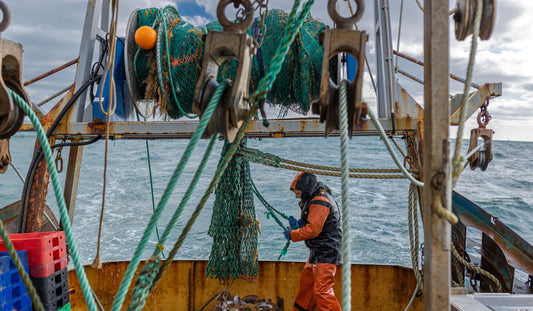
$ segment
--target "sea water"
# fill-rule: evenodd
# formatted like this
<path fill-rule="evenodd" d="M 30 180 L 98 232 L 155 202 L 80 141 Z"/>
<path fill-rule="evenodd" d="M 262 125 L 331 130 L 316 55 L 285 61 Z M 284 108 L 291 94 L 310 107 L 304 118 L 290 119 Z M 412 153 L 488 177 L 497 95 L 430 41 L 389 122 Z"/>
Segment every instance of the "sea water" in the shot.
<path fill-rule="evenodd" d="M 102 261 L 130 260 L 153 212 L 152 196 L 145 140 L 117 140 L 109 142 L 107 180 L 100 255 Z M 394 180 L 368 179 L 349 179 L 351 261 L 355 263 L 371 263 L 411 265 L 407 217 L 409 182 L 405 179 Z M 533 216 L 533 176 L 530 172 L 533 164 L 533 142 L 493 141 L 494 157 L 486 171 L 465 169 L 454 190 L 465 196 L 508 225 L 532 245 L 533 235 L 531 220 Z M 105 145 L 103 140 L 84 148 L 73 227 L 74 236 L 83 263 L 89 263 L 95 258 L 102 198 Z M 319 138 L 249 139 L 248 146 L 287 159 L 318 165 L 340 166 L 340 141 L 338 137 Z M 251 163 L 251 172 L 255 185 L 266 201 L 283 213 L 299 217 L 298 201 L 288 187 L 297 172 Z M 154 200 L 157 205 L 187 145 L 189 140 L 150 140 L 149 144 L 154 190 Z M 349 143 L 349 166 L 353 168 L 397 168 L 379 137 L 353 137 Z M 207 233 L 212 214 L 214 193 L 205 206 L 176 257 L 180 259 L 208 259 L 213 241 Z M 273 219 L 266 216 L 267 209 L 256 198 L 255 207 L 261 230 L 258 244 L 259 260 L 277 260 L 286 241 L 282 229 Z M 207 140 L 200 140 L 177 184 L 158 225 L 158 234 L 162 233 L 188 187 L 207 145 Z M 171 249 L 206 189 L 216 169 L 223 143 L 219 140 L 195 191 L 165 247 Z M 35 142 L 35 132 L 21 132 L 11 139 L 11 153 L 14 164 L 25 177 Z M 0 207 L 20 199 L 23 185 L 11 166 L 5 174 L 0 174 Z M 286 255 L 280 260 L 305 261 L 308 255 L 307 247 L 301 242 L 291 244 Z M 340 205 L 341 199 L 341 181 L 339 177 L 319 176 L 320 180 L 328 184 Z M 157 232 L 154 232 L 143 254 L 144 259 L 149 257 L 157 243 Z M 51 186 L 47 202 L 59 219 L 55 197 Z M 479 241 L 480 233 L 469 229 L 469 237 Z M 66 168 L 68 157 L 68 147 L 62 153 Z M 396 138 L 398 145 L 403 146 L 403 139 Z M 467 148 L 467 140 L 463 147 L 463 155 Z M 423 237 L 421 222 L 419 235 Z M 65 170 L 60 177 L 64 180 Z"/>

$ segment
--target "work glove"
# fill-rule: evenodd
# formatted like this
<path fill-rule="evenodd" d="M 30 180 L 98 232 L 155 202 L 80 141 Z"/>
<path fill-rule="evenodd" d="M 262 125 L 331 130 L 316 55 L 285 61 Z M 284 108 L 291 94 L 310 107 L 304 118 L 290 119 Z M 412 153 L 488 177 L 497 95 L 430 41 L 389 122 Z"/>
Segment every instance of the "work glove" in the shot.
<path fill-rule="evenodd" d="M 290 228 L 295 228 L 295 226 L 297 225 L 296 229 L 297 228 L 299 228 L 303 227 L 303 221 L 300 219 L 296 220 L 293 216 L 289 216 L 289 222 Z"/>
<path fill-rule="evenodd" d="M 295 228 L 296 227 L 294 226 L 299 225 L 296 228 L 300 228 L 303 227 L 304 224 L 302 220 L 301 219 L 297 219 L 291 216 L 289 216 L 289 226 L 290 224 L 291 228 Z"/>
<path fill-rule="evenodd" d="M 287 226 L 287 230 L 284 231 L 284 235 L 287 240 L 290 241 L 291 241 L 291 238 L 290 233 L 292 230 L 288 227 Z"/>

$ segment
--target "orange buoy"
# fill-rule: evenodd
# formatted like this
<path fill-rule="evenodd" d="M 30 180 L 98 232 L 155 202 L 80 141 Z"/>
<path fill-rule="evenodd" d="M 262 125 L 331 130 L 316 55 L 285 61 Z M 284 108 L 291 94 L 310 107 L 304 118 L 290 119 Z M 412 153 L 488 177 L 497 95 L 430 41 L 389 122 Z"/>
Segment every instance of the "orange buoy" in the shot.
<path fill-rule="evenodd" d="M 136 44 L 140 46 L 142 48 L 146 50 L 149 50 L 154 48 L 156 43 L 157 35 L 156 31 L 151 27 L 147 26 L 142 26 L 137 29 L 134 36 Z"/>

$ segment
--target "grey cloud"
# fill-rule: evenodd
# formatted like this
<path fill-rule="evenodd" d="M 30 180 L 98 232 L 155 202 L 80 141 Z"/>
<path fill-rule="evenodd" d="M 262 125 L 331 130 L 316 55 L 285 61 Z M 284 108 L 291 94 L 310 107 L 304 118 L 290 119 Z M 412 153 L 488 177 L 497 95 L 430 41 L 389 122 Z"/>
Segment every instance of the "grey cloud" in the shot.
<path fill-rule="evenodd" d="M 22 43 L 24 47 L 24 79 L 28 79 L 73 59 L 78 55 L 87 0 L 25 0 L 9 2 L 12 15 L 11 26 L 3 33 L 3 37 Z M 526 1 L 497 1 L 497 10 L 496 23 L 491 41 L 479 43 L 483 53 L 478 53 L 474 75 L 474 83 L 493 82 L 504 82 L 503 97 L 495 100 L 491 107 L 500 118 L 511 118 L 513 113 L 518 113 L 523 118 L 533 118 L 525 107 L 531 106 L 526 101 L 527 95 L 533 93 L 533 78 L 530 72 L 521 70 L 520 64 L 529 57 L 529 50 L 521 51 L 528 43 L 531 47 L 530 28 L 530 18 L 524 16 L 531 5 Z M 423 61 L 423 15 L 414 1 L 404 1 L 400 45 L 400 50 Z M 120 0 L 119 19 L 119 36 L 124 34 L 127 20 L 134 9 L 174 4 L 178 6 L 184 2 L 194 2 L 205 9 L 210 16 L 210 21 L 216 19 L 216 6 L 219 0 L 187 0 L 169 1 L 147 0 Z M 38 101 L 71 83 L 74 77 L 74 67 L 44 80 L 28 88 L 34 101 Z M 456 42 L 453 32 L 453 20 L 450 16 L 450 72 L 465 77 L 470 45 L 470 38 L 462 42 Z M 361 30 L 365 30 L 370 36 L 366 52 L 375 79 L 374 28 L 374 1 L 365 0 L 366 11 L 358 25 Z M 396 49 L 400 12 L 400 1 L 390 0 L 390 7 L 393 45 Z M 327 0 L 316 1 L 311 12 L 313 17 L 327 24 L 333 24 L 326 10 Z M 416 98 L 423 99 L 423 88 L 417 83 L 398 75 L 403 86 Z M 399 64 L 402 69 L 423 79 L 423 68 L 400 59 Z M 292 2 L 284 0 L 269 0 L 269 7 L 291 10 Z M 374 92 L 366 78 L 364 98 L 373 103 Z M 198 25 L 206 21 L 198 16 L 185 17 L 192 23 Z M 462 85 L 451 81 L 450 88 L 453 92 L 461 92 Z M 517 51 L 517 59 L 512 59 L 507 56 L 503 56 L 505 51 Z M 510 107 L 506 102 L 521 103 L 518 108 Z M 455 5 L 451 2 L 450 9 Z"/>

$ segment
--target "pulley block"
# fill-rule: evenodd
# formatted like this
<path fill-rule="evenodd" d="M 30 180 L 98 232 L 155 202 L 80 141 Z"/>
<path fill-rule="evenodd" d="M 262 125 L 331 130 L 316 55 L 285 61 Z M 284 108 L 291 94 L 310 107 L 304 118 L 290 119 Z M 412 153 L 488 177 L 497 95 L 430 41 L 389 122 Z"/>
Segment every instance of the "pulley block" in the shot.
<path fill-rule="evenodd" d="M 221 0 L 217 8 L 217 16 L 224 31 L 209 31 L 205 39 L 204 56 L 202 70 L 197 81 L 193 105 L 193 111 L 201 118 L 204 111 L 218 85 L 216 78 L 218 74 L 218 69 L 226 60 L 236 59 L 238 63 L 236 75 L 219 102 L 219 104 L 204 133 L 204 137 L 208 137 L 215 133 L 221 133 L 229 142 L 233 142 L 246 114 L 249 109 L 247 100 L 252 58 L 255 53 L 255 49 L 252 38 L 244 32 L 253 24 L 254 11 L 252 4 L 249 0 Z M 225 7 L 231 3 L 237 7 L 244 5 L 243 15 L 234 22 L 230 22 L 225 15 Z"/>
<path fill-rule="evenodd" d="M 361 99 L 361 94 L 363 74 L 363 66 L 365 58 L 365 45 L 368 40 L 368 35 L 364 32 L 354 30 L 356 22 L 360 19 L 364 11 L 364 1 L 360 0 L 356 1 L 357 7 L 357 11 L 350 17 L 346 18 L 340 17 L 336 10 L 336 0 L 328 0 L 328 13 L 338 27 L 333 29 L 326 29 L 321 35 L 321 43 L 323 47 L 322 78 L 321 78 L 320 97 L 318 101 L 313 103 L 312 112 L 320 115 L 320 121 L 325 123 L 326 136 L 335 130 L 339 130 L 339 87 L 331 78 L 329 72 L 329 63 L 330 59 L 340 53 L 346 53 L 352 56 L 356 61 L 356 70 L 354 79 L 349 82 L 347 90 L 348 132 L 350 137 L 352 136 L 354 125 L 359 121 L 363 107 Z"/>
<path fill-rule="evenodd" d="M 475 169 L 480 167 L 481 171 L 485 171 L 493 157 L 492 146 L 492 136 L 494 132 L 493 130 L 484 128 L 475 128 L 471 130 L 471 134 L 469 148 L 468 153 L 477 147 L 479 137 L 482 138 L 484 142 L 484 146 L 478 151 L 473 154 L 468 160 L 471 170 L 475 170 Z"/>
<path fill-rule="evenodd" d="M 232 83 L 230 80 L 226 80 L 228 86 L 224 91 L 218 104 L 217 105 L 205 130 L 202 138 L 208 138 L 213 134 L 218 133 L 222 135 L 232 142 L 234 139 L 243 121 L 239 121 L 238 126 L 232 126 L 229 119 L 230 115 L 229 110 L 232 102 L 231 99 L 231 89 Z M 219 84 L 214 76 L 209 76 L 200 87 L 198 95 L 199 106 L 201 110 L 195 111 L 201 119 L 204 110 L 208 105 Z M 247 109 L 239 110 L 238 120 L 242 120 Z"/>
<path fill-rule="evenodd" d="M 0 64 L 2 71 L 0 77 L 0 139 L 5 139 L 10 137 L 17 132 L 23 122 L 24 114 L 20 108 L 14 103 L 7 89 L 10 88 L 20 96 L 27 102 L 29 102 L 28 97 L 24 88 L 22 80 L 22 57 L 23 49 L 21 44 L 5 39 L 1 39 L 1 32 L 5 30 L 8 26 L 10 21 L 10 14 L 7 5 L 2 1 L 0 1 L 0 10 L 2 10 L 3 16 L 0 26 Z"/>
<path fill-rule="evenodd" d="M 457 4 L 454 15 L 455 27 L 455 35 L 457 40 L 462 41 L 473 32 L 475 13 L 477 9 L 476 5 L 477 1 L 475 0 L 457 0 Z M 495 4 L 495 0 L 483 0 L 482 5 L 481 20 L 479 34 L 480 40 L 488 40 L 491 36 L 495 21 L 495 12 L 496 8 Z"/>

